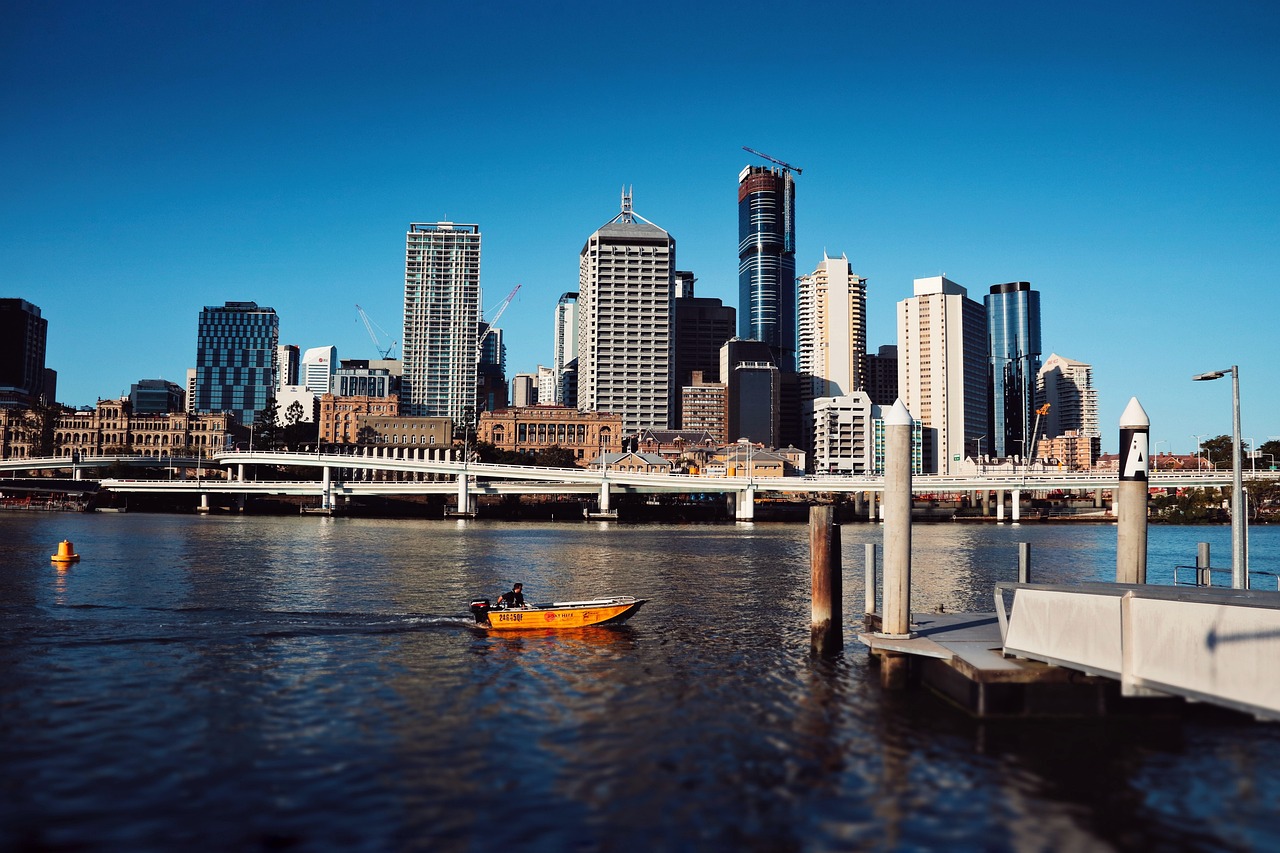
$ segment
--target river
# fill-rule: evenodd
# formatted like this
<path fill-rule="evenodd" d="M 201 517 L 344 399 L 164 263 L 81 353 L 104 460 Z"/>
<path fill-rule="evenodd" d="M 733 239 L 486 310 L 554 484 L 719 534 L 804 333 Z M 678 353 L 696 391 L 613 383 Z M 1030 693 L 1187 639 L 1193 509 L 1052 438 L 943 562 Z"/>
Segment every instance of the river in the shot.
<path fill-rule="evenodd" d="M 45 850 L 627 850 L 829 851 L 834 850 L 1280 849 L 1280 726 L 1202 707 L 1171 717 L 976 722 L 922 691 L 885 693 L 852 631 L 862 607 L 862 542 L 879 542 L 881 528 L 860 523 L 844 527 L 846 652 L 829 662 L 809 658 L 807 528 L 799 524 L 657 525 L 456 522 L 263 517 L 8 513 L 0 517 L 0 684 L 0 850 Z M 991 610 L 991 584 L 1016 577 L 1017 542 L 1031 542 L 1034 579 L 1051 583 L 1114 578 L 1115 528 L 1107 526 L 921 524 L 914 528 L 915 609 Z M 473 628 L 465 604 L 476 593 L 494 597 L 519 579 L 532 601 L 621 593 L 651 599 L 633 620 L 621 628 L 491 637 Z M 1197 540 L 1211 541 L 1216 565 L 1230 564 L 1229 528 L 1152 527 L 1149 578 L 1168 583 L 1174 564 L 1192 564 Z M 1250 539 L 1254 568 L 1280 567 L 1280 530 L 1259 527 Z M 59 571 L 47 559 L 63 538 L 72 540 L 83 561 Z"/>

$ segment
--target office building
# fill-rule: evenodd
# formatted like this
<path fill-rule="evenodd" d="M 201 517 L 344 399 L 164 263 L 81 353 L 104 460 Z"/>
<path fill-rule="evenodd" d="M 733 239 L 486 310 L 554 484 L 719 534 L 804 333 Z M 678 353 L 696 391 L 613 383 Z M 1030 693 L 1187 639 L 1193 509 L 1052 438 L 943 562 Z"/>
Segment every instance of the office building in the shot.
<path fill-rule="evenodd" d="M 683 422 L 683 393 L 679 390 L 691 384 L 694 373 L 701 373 L 705 382 L 719 382 L 720 350 L 729 339 L 733 338 L 736 325 L 736 310 L 732 307 L 723 305 L 720 299 L 695 297 L 691 296 L 678 296 L 673 300 L 672 319 L 672 358 L 674 381 L 677 392 L 673 397 L 674 411 L 672 420 L 678 428 L 688 429 Z M 692 274 L 681 273 L 689 278 L 685 292 L 692 293 Z"/>
<path fill-rule="evenodd" d="M 674 274 L 673 279 L 673 289 L 672 294 L 674 299 L 689 299 L 695 297 L 695 291 L 696 277 L 693 272 L 676 270 Z"/>
<path fill-rule="evenodd" d="M 249 427 L 255 416 L 277 392 L 276 370 L 279 327 L 279 319 L 274 309 L 259 306 L 254 302 L 228 302 L 221 306 L 206 306 L 201 312 L 198 326 L 193 411 L 197 413 L 232 412 L 243 426 Z"/>
<path fill-rule="evenodd" d="M 631 193 L 623 191 L 621 212 L 588 237 L 580 256 L 578 351 L 578 409 L 620 414 L 627 434 L 644 428 L 669 428 L 672 385 L 670 357 L 670 315 L 676 247 L 675 240 L 665 231 L 632 211 Z"/>
<path fill-rule="evenodd" d="M 130 409 L 134 415 L 161 414 L 185 411 L 185 393 L 182 386 L 161 379 L 149 380 L 143 379 L 131 385 L 129 397 Z"/>
<path fill-rule="evenodd" d="M 865 392 L 854 392 L 846 395 L 815 398 L 812 402 L 812 448 L 813 472 L 819 474 L 867 474 L 871 471 L 873 442 L 872 421 L 873 403 Z"/>
<path fill-rule="evenodd" d="M 728 444 L 728 387 L 723 383 L 706 380 L 702 371 L 694 371 L 689 383 L 681 388 L 682 431 L 699 431 L 708 433 L 717 445 Z"/>
<path fill-rule="evenodd" d="M 331 392 L 333 385 L 333 374 L 338 366 L 337 349 L 333 346 L 309 348 L 302 357 L 302 382 L 297 384 L 302 384 L 313 393 L 318 395 Z"/>
<path fill-rule="evenodd" d="M 552 396 L 546 396 L 542 398 L 544 402 L 562 405 L 577 405 L 567 401 L 560 389 L 563 383 L 561 379 L 568 364 L 576 359 L 578 354 L 578 292 L 565 292 L 557 302 L 554 317 L 554 342 L 553 361 L 551 369 L 554 374 Z"/>
<path fill-rule="evenodd" d="M 539 365 L 537 370 L 536 381 L 537 399 L 541 405 L 559 405 L 555 402 L 559 396 L 559 384 L 556 378 L 556 372 L 554 368 Z"/>
<path fill-rule="evenodd" d="M 739 338 L 762 341 L 772 347 L 774 364 L 785 373 L 796 372 L 795 210 L 795 186 L 790 169 L 748 166 L 739 175 L 738 205 L 739 233 Z"/>
<path fill-rule="evenodd" d="M 42 403 L 52 403 L 52 389 L 46 390 L 46 366 L 47 320 L 43 318 L 38 307 L 22 299 L 4 297 L 0 302 L 0 406 L 28 407 Z"/>
<path fill-rule="evenodd" d="M 728 442 L 744 439 L 767 448 L 778 447 L 781 442 L 781 420 L 782 376 L 772 358 L 772 348 L 764 342 L 733 338 L 722 347 L 719 373 L 727 389 L 728 406 L 727 427 Z"/>
<path fill-rule="evenodd" d="M 406 253 L 403 333 L 402 337 L 403 371 L 401 390 L 402 414 L 415 417 L 447 417 L 460 424 L 466 409 L 474 407 L 477 401 L 479 348 L 481 234 L 477 224 L 435 223 L 412 223 L 406 235 Z"/>
<path fill-rule="evenodd" d="M 503 330 L 482 321 L 479 328 L 480 354 L 477 370 L 478 385 L 475 403 L 475 411 L 493 411 L 507 407 L 509 400 L 509 385 L 505 374 L 506 354 Z M 470 421 L 474 426 L 474 417 Z"/>
<path fill-rule="evenodd" d="M 300 348 L 296 345 L 278 345 L 277 350 L 277 382 L 280 387 L 300 384 L 299 379 L 299 374 L 301 359 Z"/>
<path fill-rule="evenodd" d="M 1070 454 L 1072 459 L 1079 459 L 1086 451 L 1089 455 L 1088 467 L 1096 460 L 1100 452 L 1100 437 L 1097 391 L 1092 382 L 1092 366 L 1086 363 L 1065 358 L 1054 353 L 1050 355 L 1038 372 L 1036 383 L 1036 407 L 1048 404 L 1049 408 L 1041 420 L 1035 436 L 1036 440 L 1053 439 L 1074 432 L 1083 440 L 1084 449 Z"/>
<path fill-rule="evenodd" d="M 984 306 L 968 297 L 966 288 L 941 276 L 915 279 L 913 296 L 897 303 L 899 396 L 923 429 L 924 473 L 948 474 L 967 456 L 976 456 L 979 442 L 986 435 L 987 343 Z"/>
<path fill-rule="evenodd" d="M 538 405 L 539 401 L 537 375 L 529 373 L 519 373 L 514 375 L 511 382 L 511 406 L 518 408 L 523 408 Z"/>
<path fill-rule="evenodd" d="M 865 360 L 865 368 L 863 372 L 864 388 L 875 405 L 884 406 L 892 406 L 898 397 L 898 354 L 896 345 L 881 345 L 875 354 L 868 354 Z"/>
<path fill-rule="evenodd" d="M 400 387 L 400 362 L 396 360 L 380 360 L 346 359 L 340 362 L 339 368 L 335 371 L 333 391 L 334 395 L 340 397 L 372 397 L 379 398 L 393 395 L 398 396 Z"/>
<path fill-rule="evenodd" d="M 988 356 L 988 410 L 986 431 L 988 454 L 997 458 L 1026 457 L 1032 453 L 1034 404 L 1036 383 L 1041 364 L 1040 296 L 1027 281 L 992 285 L 984 300 L 989 347 Z"/>
<path fill-rule="evenodd" d="M 511 452 L 534 453 L 556 447 L 571 451 L 577 465 L 583 466 L 601 453 L 621 450 L 624 431 L 620 414 L 604 412 L 581 412 L 572 408 L 556 406 L 537 406 L 533 407 L 511 407 L 501 411 L 481 413 L 477 427 L 478 440 L 489 443 L 500 450 Z"/>

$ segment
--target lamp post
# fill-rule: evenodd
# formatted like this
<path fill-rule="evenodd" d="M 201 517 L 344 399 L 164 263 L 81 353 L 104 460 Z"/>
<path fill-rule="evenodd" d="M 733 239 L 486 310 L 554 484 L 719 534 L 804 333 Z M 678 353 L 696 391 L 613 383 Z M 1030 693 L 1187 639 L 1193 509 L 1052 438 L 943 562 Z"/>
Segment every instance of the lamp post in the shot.
<path fill-rule="evenodd" d="M 1203 467 L 1202 461 L 1203 457 L 1202 453 L 1201 440 L 1209 434 L 1192 434 L 1192 438 L 1196 441 L 1195 450 L 1198 460 L 1197 471 L 1201 470 Z"/>
<path fill-rule="evenodd" d="M 1231 510 L 1232 538 L 1232 572 L 1233 588 L 1248 589 L 1247 547 L 1245 526 L 1248 522 L 1244 515 L 1242 472 L 1240 459 L 1241 439 L 1239 383 L 1238 366 L 1233 364 L 1230 368 L 1198 374 L 1192 377 L 1193 381 L 1206 381 L 1218 379 L 1230 374 L 1232 381 L 1232 479 L 1233 489 Z"/>
<path fill-rule="evenodd" d="M 1159 453 L 1159 446 L 1162 444 L 1169 446 L 1169 442 L 1166 440 L 1159 440 L 1154 443 L 1155 453 L 1153 453 L 1151 461 L 1153 470 L 1158 470 L 1157 460 Z"/>

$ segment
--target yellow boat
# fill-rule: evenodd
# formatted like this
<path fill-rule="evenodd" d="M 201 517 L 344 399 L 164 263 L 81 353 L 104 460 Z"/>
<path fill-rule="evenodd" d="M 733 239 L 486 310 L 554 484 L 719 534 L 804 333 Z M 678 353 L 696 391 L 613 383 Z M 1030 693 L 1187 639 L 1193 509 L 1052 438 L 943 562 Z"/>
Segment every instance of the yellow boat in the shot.
<path fill-rule="evenodd" d="M 476 599 L 471 602 L 471 610 L 477 625 L 493 630 L 567 629 L 609 624 L 619 624 L 634 615 L 647 600 L 625 595 L 580 601 L 553 602 L 508 609 L 492 609 L 488 599 Z"/>

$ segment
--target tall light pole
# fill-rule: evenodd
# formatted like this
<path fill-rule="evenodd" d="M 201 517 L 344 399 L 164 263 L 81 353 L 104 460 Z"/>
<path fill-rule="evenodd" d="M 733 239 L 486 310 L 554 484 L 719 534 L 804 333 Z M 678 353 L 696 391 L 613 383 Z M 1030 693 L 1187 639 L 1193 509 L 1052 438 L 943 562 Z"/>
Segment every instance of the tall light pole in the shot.
<path fill-rule="evenodd" d="M 1166 440 L 1159 440 L 1154 443 L 1155 452 L 1152 455 L 1151 459 L 1152 463 L 1152 470 L 1158 470 L 1158 465 L 1157 460 L 1159 453 L 1159 446 L 1162 444 L 1169 446 L 1169 442 Z"/>
<path fill-rule="evenodd" d="M 1233 364 L 1230 368 L 1198 374 L 1192 377 L 1193 381 L 1206 381 L 1219 379 L 1230 373 L 1232 380 L 1232 459 L 1233 489 L 1231 511 L 1232 537 L 1232 570 L 1233 588 L 1248 589 L 1248 578 L 1246 534 L 1245 526 L 1248 522 L 1245 517 L 1242 475 L 1240 459 L 1241 441 L 1239 385 L 1238 366 Z"/>
<path fill-rule="evenodd" d="M 1196 456 L 1202 461 L 1198 462 L 1197 471 L 1201 470 L 1203 467 L 1202 462 L 1203 458 L 1201 440 L 1210 434 L 1194 434 L 1191 436 L 1196 442 Z"/>

